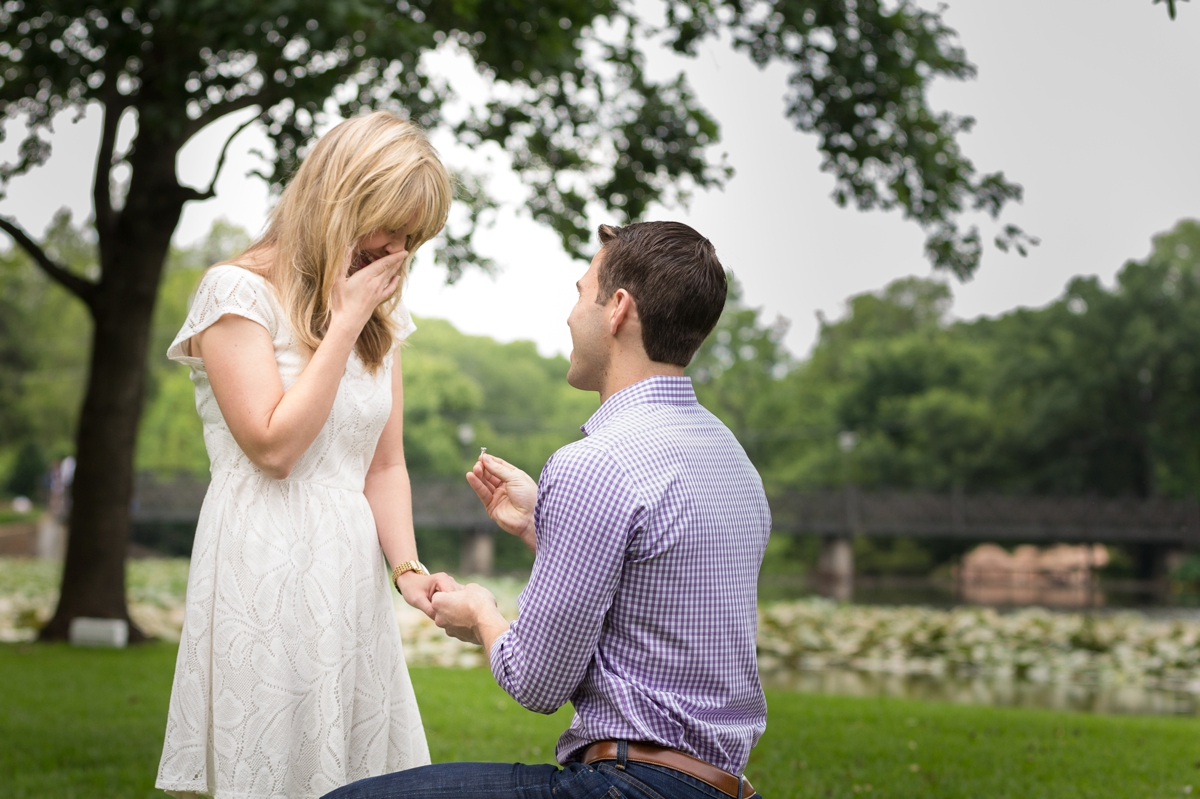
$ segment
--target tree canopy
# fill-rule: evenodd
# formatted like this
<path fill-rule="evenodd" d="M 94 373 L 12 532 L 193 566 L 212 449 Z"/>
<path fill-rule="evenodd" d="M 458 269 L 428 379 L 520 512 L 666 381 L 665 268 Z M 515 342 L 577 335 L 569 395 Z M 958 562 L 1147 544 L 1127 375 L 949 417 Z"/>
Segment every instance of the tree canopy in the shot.
<path fill-rule="evenodd" d="M 786 112 L 800 129 L 814 133 L 837 184 L 835 200 L 865 208 L 898 209 L 928 231 L 927 250 L 935 265 L 966 278 L 980 262 L 981 236 L 976 227 L 960 230 L 959 216 L 974 211 L 997 216 L 1021 191 L 999 173 L 979 175 L 957 144 L 970 119 L 931 110 L 925 96 L 934 78 L 969 78 L 973 69 L 939 15 L 909 2 L 818 0 L 662 0 L 666 25 L 648 26 L 633 4 L 568 0 L 436 3 L 431 0 L 230 0 L 8 1 L 0 6 L 0 117 L 25 121 L 28 131 L 15 161 L 0 166 L 0 188 L 52 157 L 46 134 L 61 117 L 96 109 L 103 115 L 92 190 L 97 270 L 82 274 L 38 244 L 18 220 L 0 216 L 0 226 L 51 277 L 84 302 L 94 325 L 87 383 L 76 433 L 77 467 L 60 605 L 42 637 L 63 637 L 76 615 L 126 619 L 124 565 L 138 428 L 147 388 L 146 364 L 157 294 L 172 237 L 186 203 L 211 198 L 232 136 L 224 145 L 207 187 L 182 185 L 175 164 L 181 149 L 199 132 L 231 113 L 254 109 L 233 135 L 252 123 L 262 125 L 273 144 L 263 176 L 276 188 L 285 181 L 322 123 L 369 109 L 391 109 L 469 144 L 498 142 L 528 187 L 530 214 L 556 230 L 568 252 L 581 257 L 590 237 L 590 212 L 634 220 L 652 203 L 679 200 L 690 190 L 721 185 L 730 172 L 710 157 L 719 128 L 696 101 L 683 76 L 657 82 L 645 72 L 644 48 L 661 44 L 691 55 L 699 41 L 725 33 L 757 63 L 783 62 L 792 71 Z M 423 55 L 445 47 L 467 54 L 489 85 L 491 101 L 459 119 L 448 113 L 451 89 Z M 493 201 L 478 181 L 463 179 L 467 227 L 448 230 L 438 256 L 451 279 L 478 260 L 472 250 L 474 226 Z M 1030 239 L 1009 224 L 996 235 L 997 246 L 1023 249 Z M 132 123 L 133 139 L 121 149 L 117 135 L 126 119 Z"/>
<path fill-rule="evenodd" d="M 556 229 L 569 253 L 581 256 L 590 237 L 589 210 L 635 220 L 654 202 L 671 202 L 692 189 L 720 185 L 730 173 L 709 154 L 719 135 L 716 122 L 699 106 L 682 75 L 660 83 L 649 79 L 644 68 L 644 49 L 657 43 L 692 55 L 701 41 L 723 34 L 759 65 L 780 61 L 791 70 L 785 112 L 800 130 L 816 134 L 840 204 L 898 210 L 928 230 L 927 250 L 935 265 L 965 277 L 977 267 L 982 240 L 977 229 L 960 230 L 958 216 L 976 210 L 995 216 L 1021 191 L 1000 173 L 979 174 L 957 143 L 973 120 L 931 109 L 925 96 L 932 80 L 970 78 L 975 70 L 940 15 L 910 3 L 664 0 L 665 24 L 655 28 L 630 4 L 560 0 L 548 3 L 314 2 L 301 0 L 104 3 L 63 1 L 33 4 L 15 0 L 0 8 L 0 110 L 30 124 L 19 160 L 3 168 L 2 180 L 22 174 L 51 156 L 45 132 L 60 114 L 98 104 L 106 113 L 96 175 L 95 222 L 103 234 L 119 213 L 121 197 L 156 167 L 131 156 L 151 143 L 176 149 L 210 123 L 228 114 L 254 106 L 274 146 L 265 177 L 277 186 L 285 180 L 322 121 L 368 108 L 393 108 L 432 128 L 447 127 L 465 143 L 496 141 L 513 155 L 513 166 L 531 188 L 527 206 L 534 217 Z M 466 118 L 450 119 L 445 111 L 451 88 L 420 57 L 440 47 L 466 52 L 491 86 L 492 101 Z M 453 275 L 472 260 L 469 230 L 452 232 L 440 256 Z M 136 118 L 137 133 L 129 153 L 115 152 L 117 123 L 128 112 Z M 1024 248 L 1030 240 L 1015 227 L 1004 225 L 995 237 L 998 246 Z M 201 189 L 177 188 L 183 200 L 212 197 L 212 185 Z M 481 192 L 466 192 L 478 211 L 489 203 Z M 113 166 L 133 171 L 114 186 Z"/>
<path fill-rule="evenodd" d="M 970 322 L 950 321 L 950 287 L 936 280 L 904 278 L 879 291 L 850 298 L 845 318 L 824 322 L 812 355 L 778 381 L 768 381 L 732 408 L 715 402 L 713 411 L 749 432 L 749 447 L 768 480 L 778 486 L 838 485 L 848 479 L 869 486 L 945 491 L 957 487 L 970 491 L 1184 497 L 1200 492 L 1200 222 L 1185 221 L 1155 239 L 1148 258 L 1126 262 L 1111 289 L 1094 277 L 1073 278 L 1060 298 L 1041 309 L 1022 309 Z M 774 367 L 769 358 L 760 365 L 764 374 Z"/>

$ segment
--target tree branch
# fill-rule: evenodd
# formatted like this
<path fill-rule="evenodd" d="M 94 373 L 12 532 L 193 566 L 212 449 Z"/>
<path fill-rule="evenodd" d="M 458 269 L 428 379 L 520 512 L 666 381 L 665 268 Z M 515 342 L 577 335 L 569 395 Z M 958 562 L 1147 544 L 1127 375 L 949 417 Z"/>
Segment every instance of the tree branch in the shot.
<path fill-rule="evenodd" d="M 1167 7 L 1169 16 L 1172 21 L 1176 19 L 1176 0 L 1165 0 Z M 1163 2 L 1163 0 L 1153 0 L 1154 4 L 1158 4 L 1159 2 Z"/>
<path fill-rule="evenodd" d="M 114 212 L 111 199 L 111 172 L 113 165 L 112 161 L 120 119 L 127 105 L 118 102 L 115 91 L 110 93 L 104 104 L 104 113 L 102 137 L 97 157 L 97 164 L 93 192 L 93 200 L 96 225 L 98 230 L 106 231 L 111 228 L 114 220 Z"/>
<path fill-rule="evenodd" d="M 259 114 L 240 124 L 227 139 L 220 152 L 212 178 L 206 190 L 202 191 L 191 189 L 187 199 L 194 200 L 201 200 L 210 199 L 215 196 L 215 186 L 220 175 L 226 159 L 228 150 L 233 140 L 248 127 L 259 120 Z"/>
<path fill-rule="evenodd" d="M 255 95 L 244 95 L 234 100 L 219 104 L 211 107 L 194 120 L 191 120 L 185 130 L 184 143 L 209 124 L 230 113 L 256 105 L 266 109 L 271 105 L 270 99 L 265 91 Z"/>
<path fill-rule="evenodd" d="M 98 287 L 96 283 L 87 280 L 71 272 L 64 266 L 59 264 L 49 257 L 43 249 L 14 221 L 10 217 L 0 216 L 0 229 L 7 233 L 20 247 L 26 251 L 47 274 L 91 308 L 94 303 Z"/>

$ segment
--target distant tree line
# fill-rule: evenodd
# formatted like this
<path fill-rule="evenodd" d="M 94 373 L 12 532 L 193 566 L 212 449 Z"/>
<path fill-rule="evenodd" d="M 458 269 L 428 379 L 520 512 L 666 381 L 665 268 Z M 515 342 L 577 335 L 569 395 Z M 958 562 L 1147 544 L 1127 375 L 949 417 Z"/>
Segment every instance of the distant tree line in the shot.
<path fill-rule="evenodd" d="M 1187 220 L 1155 239 L 1149 257 L 1126 263 L 1110 288 L 1092 276 L 1073 279 L 1061 297 L 1045 307 L 966 322 L 951 320 L 951 287 L 936 279 L 906 278 L 849 300 L 844 317 L 823 323 L 810 356 L 796 360 L 782 345 L 786 321 L 770 322 L 744 303 L 735 280 L 726 312 L 690 368 L 702 402 L 732 427 L 772 489 L 836 486 L 848 481 L 867 487 L 1084 495 L 1195 496 L 1200 488 L 1200 223 Z M 485 445 L 535 474 L 552 451 L 575 438 L 598 401 L 565 385 L 566 358 L 541 356 L 531 342 L 500 343 L 488 337 L 464 335 L 442 319 L 418 319 L 419 329 L 404 350 L 407 458 L 414 474 L 459 475 Z M 71 453 L 74 423 L 84 384 L 89 326 L 85 311 L 16 250 L 0 253 L 0 483 L 7 494 L 32 494 L 50 461 Z M 204 243 L 172 251 L 153 325 L 147 397 L 136 456 L 139 471 L 205 473 L 207 461 L 187 369 L 167 361 L 164 352 L 181 324 L 202 269 L 246 244 L 245 231 L 219 222 Z M 46 236 L 46 247 L 83 274 L 91 267 L 89 233 L 60 215 Z"/>
<path fill-rule="evenodd" d="M 500 343 L 488 337 L 465 335 L 443 320 L 417 318 L 419 329 L 403 350 L 406 418 L 406 456 L 414 474 L 456 476 L 465 471 L 483 446 L 536 473 L 552 451 L 582 435 L 578 427 L 598 406 L 597 397 L 572 390 L 566 383 L 567 359 L 541 356 L 532 342 Z M 0 494 L 36 496 L 50 462 L 73 452 L 74 428 L 85 382 L 90 323 L 85 310 L 16 249 L 0 253 Z M 240 250 L 250 240 L 245 231 L 220 220 L 204 242 L 170 252 L 152 327 L 146 405 L 142 416 L 135 461 L 138 470 L 167 476 L 181 472 L 201 476 L 208 471 L 208 460 L 188 369 L 167 360 L 164 354 L 186 317 L 189 299 L 206 267 Z M 74 226 L 67 215 L 58 216 L 46 236 L 46 247 L 82 274 L 92 267 L 92 238 L 87 228 Z"/>
<path fill-rule="evenodd" d="M 723 317 L 690 367 L 700 400 L 735 431 L 772 491 L 837 486 L 849 481 L 868 488 L 1090 495 L 1196 496 L 1200 487 L 1200 223 L 1186 220 L 1155 240 L 1149 258 L 1127 262 L 1111 288 L 1094 278 L 1077 278 L 1049 306 L 968 322 L 951 320 L 951 287 L 936 279 L 906 278 L 848 300 L 844 316 L 822 322 L 817 342 L 808 357 L 798 360 L 784 349 L 785 320 L 769 321 L 743 301 L 736 279 Z M 407 459 L 414 475 L 459 476 L 484 446 L 536 474 L 553 450 L 580 437 L 579 425 L 597 408 L 597 398 L 566 385 L 567 359 L 540 355 L 533 344 L 463 334 L 446 321 L 421 318 L 404 352 Z M 73 427 L 84 387 L 89 323 L 86 311 L 17 251 L 0 252 L 0 494 L 36 495 L 50 461 L 72 453 Z M 136 453 L 137 469 L 167 476 L 180 472 L 203 476 L 208 465 L 188 371 L 163 355 L 186 315 L 189 298 L 204 268 L 245 246 L 246 232 L 219 222 L 205 241 L 171 251 L 152 328 L 147 396 Z M 962 548 L 950 542 L 871 541 L 856 541 L 856 562 L 862 572 L 923 574 Z M 82 274 L 92 269 L 90 232 L 60 215 L 47 234 L 45 247 Z M 777 542 L 775 568 L 792 569 L 816 558 L 812 542 Z M 455 544 L 435 538 L 443 560 L 452 565 Z"/>
<path fill-rule="evenodd" d="M 793 363 L 781 346 L 783 326 L 765 322 L 735 299 L 692 367 L 702 401 L 734 429 L 769 483 L 776 487 L 832 486 L 849 481 L 868 487 L 1112 496 L 1195 496 L 1200 488 L 1200 222 L 1185 221 L 1155 239 L 1149 257 L 1125 263 L 1111 288 L 1094 277 L 1076 277 L 1050 305 L 967 322 L 952 320 L 950 286 L 938 280 L 905 277 L 879 291 L 851 297 L 844 318 L 822 322 L 817 343 L 808 358 Z"/>
<path fill-rule="evenodd" d="M 1149 257 L 1124 264 L 1111 288 L 1092 277 L 1074 278 L 1060 297 L 1045 307 L 966 322 L 951 320 L 951 288 L 939 280 L 904 278 L 878 291 L 851 297 L 842 318 L 822 321 L 817 342 L 807 358 L 794 361 L 781 345 L 786 322 L 769 323 L 733 295 L 719 326 L 691 366 L 701 401 L 732 427 L 772 490 L 830 487 L 852 482 L 864 488 L 1072 495 L 1196 497 L 1200 492 L 1200 222 L 1184 221 L 1154 240 Z M 950 561 L 968 545 L 959 541 L 858 538 L 854 543 L 856 570 L 869 574 L 923 574 Z M 815 540 L 773 540 L 765 572 L 812 567 L 818 557 Z M 1138 553 L 1114 549 L 1106 574 L 1134 577 Z M 1200 584 L 1200 559 L 1190 559 L 1191 573 L 1175 578 Z"/>

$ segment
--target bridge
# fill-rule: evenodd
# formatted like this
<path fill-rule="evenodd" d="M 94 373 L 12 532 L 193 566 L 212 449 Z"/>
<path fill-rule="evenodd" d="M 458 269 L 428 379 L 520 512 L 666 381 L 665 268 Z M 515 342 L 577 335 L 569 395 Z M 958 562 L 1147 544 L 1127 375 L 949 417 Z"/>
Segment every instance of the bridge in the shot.
<path fill-rule="evenodd" d="M 1200 503 L 1194 500 L 1083 497 L 943 494 L 887 491 L 865 492 L 851 485 L 843 489 L 777 495 L 770 499 L 775 530 L 832 537 L 860 535 L 871 537 L 927 537 L 1031 543 L 1082 543 L 1149 544 L 1190 548 L 1200 544 Z"/>
<path fill-rule="evenodd" d="M 775 533 L 819 536 L 822 540 L 821 571 L 835 580 L 853 574 L 851 541 L 855 536 L 959 539 L 982 542 L 1051 544 L 1067 543 L 1132 545 L 1138 553 L 1144 578 L 1161 576 L 1169 553 L 1182 550 L 1200 550 L 1200 503 L 1196 500 L 1040 496 L 882 491 L 864 491 L 851 484 L 845 488 L 775 494 L 770 497 Z M 468 573 L 487 573 L 490 569 L 494 526 L 465 480 L 413 478 L 414 523 L 418 528 L 464 531 L 463 568 Z M 208 482 L 186 476 L 165 482 L 143 474 L 137 484 L 134 514 L 135 524 L 194 526 Z"/>
<path fill-rule="evenodd" d="M 414 524 L 417 528 L 464 532 L 461 569 L 466 574 L 487 574 L 491 572 L 494 552 L 493 537 L 496 527 L 487 515 L 477 497 L 464 480 L 414 477 L 412 481 Z M 208 480 L 181 474 L 167 481 L 147 472 L 137 476 L 133 509 L 134 539 L 137 543 L 174 554 L 190 553 L 191 539 L 208 486 Z"/>
<path fill-rule="evenodd" d="M 830 594 L 845 595 L 854 574 L 852 540 L 855 536 L 955 539 L 982 542 L 1049 544 L 1059 543 L 1127 545 L 1134 551 L 1140 579 L 1152 581 L 1164 578 L 1173 553 L 1200 550 L 1200 503 L 1196 500 L 1045 496 L 882 491 L 864 492 L 852 484 L 843 488 L 801 493 L 785 493 L 770 497 L 775 532 L 816 535 L 822 539 L 818 571 Z"/>

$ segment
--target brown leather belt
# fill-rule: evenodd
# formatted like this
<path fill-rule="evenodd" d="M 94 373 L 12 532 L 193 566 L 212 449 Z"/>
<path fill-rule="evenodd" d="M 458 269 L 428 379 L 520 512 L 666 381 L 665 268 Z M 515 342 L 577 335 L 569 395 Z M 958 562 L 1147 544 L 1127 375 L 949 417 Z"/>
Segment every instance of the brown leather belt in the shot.
<path fill-rule="evenodd" d="M 663 766 L 688 775 L 735 799 L 740 795 L 742 799 L 748 799 L 756 793 L 749 781 L 678 750 L 640 742 L 628 742 L 626 760 Z M 618 744 L 615 740 L 595 742 L 584 750 L 581 760 L 586 764 L 602 761 L 618 759 Z"/>

